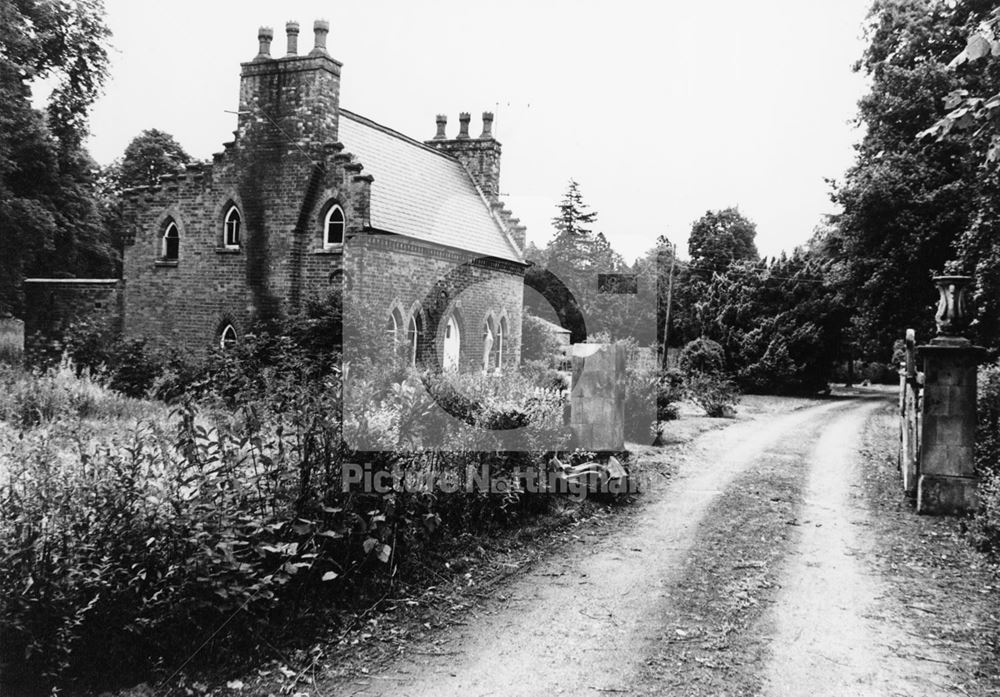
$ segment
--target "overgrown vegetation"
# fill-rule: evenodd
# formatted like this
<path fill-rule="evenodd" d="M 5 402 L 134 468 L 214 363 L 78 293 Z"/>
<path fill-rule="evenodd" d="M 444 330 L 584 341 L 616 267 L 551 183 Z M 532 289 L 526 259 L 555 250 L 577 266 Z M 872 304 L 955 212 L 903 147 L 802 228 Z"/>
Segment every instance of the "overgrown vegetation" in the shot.
<path fill-rule="evenodd" d="M 979 490 L 981 508 L 971 527 L 971 536 L 977 547 L 988 553 L 996 559 L 1000 559 L 1000 365 L 992 364 L 980 367 L 978 374 L 978 391 L 977 402 L 978 422 L 976 436 L 976 466 L 981 479 Z"/>
<path fill-rule="evenodd" d="M 0 662 L 7 684 L 23 690 L 135 680 L 153 666 L 169 672 L 205 642 L 193 666 L 296 634 L 324 621 L 336 622 L 337 612 L 427 575 L 427 550 L 458 533 L 493 531 L 545 510 L 549 498 L 526 491 L 523 473 L 546 470 L 548 449 L 558 449 L 563 403 L 560 392 L 521 378 L 407 376 L 401 382 L 354 364 L 344 371 L 329 357 L 330 335 L 319 341 L 331 314 L 316 313 L 293 320 L 278 333 L 259 332 L 235 351 L 217 354 L 197 372 L 163 363 L 157 372 L 138 368 L 159 363 L 139 344 L 121 344 L 109 350 L 134 352 L 129 371 L 94 353 L 94 371 L 77 375 L 67 362 L 35 376 L 11 370 L 0 373 L 0 418 L 16 431 L 4 432 L 0 454 L 0 555 L 6 562 L 0 582 Z M 454 419 L 436 422 L 453 448 L 444 452 L 423 448 L 432 400 L 423 383 L 441 400 L 479 405 L 467 415 L 472 425 L 505 428 L 524 422 L 531 451 L 492 452 L 462 439 L 468 424 Z M 111 383 L 132 393 L 159 393 L 172 399 L 171 413 L 108 388 Z M 340 423 L 342 388 L 366 396 Z M 489 487 L 470 488 L 468 484 L 480 465 L 488 466 Z M 351 477 L 397 483 L 374 491 Z M 451 486 L 403 486 L 434 482 Z"/>

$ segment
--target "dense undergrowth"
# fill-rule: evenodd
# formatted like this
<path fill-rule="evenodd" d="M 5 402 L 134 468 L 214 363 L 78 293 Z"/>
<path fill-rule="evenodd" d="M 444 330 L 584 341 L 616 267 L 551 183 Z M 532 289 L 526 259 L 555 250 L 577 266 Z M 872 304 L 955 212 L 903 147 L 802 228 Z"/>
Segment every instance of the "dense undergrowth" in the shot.
<path fill-rule="evenodd" d="M 995 559 L 1000 559 L 1000 365 L 993 364 L 980 367 L 978 375 L 978 393 L 977 404 L 978 424 L 976 436 L 976 466 L 981 479 L 979 487 L 980 510 L 974 518 L 970 527 L 970 535 L 977 547 L 988 553 Z"/>
<path fill-rule="evenodd" d="M 434 551 L 461 535 L 494 533 L 547 512 L 553 498 L 526 486 L 525 473 L 546 474 L 553 452 L 565 450 L 564 394 L 552 385 L 550 370 L 519 374 L 436 377 L 409 369 L 377 370 L 370 356 L 337 358 L 330 348 L 331 317 L 319 312 L 247 337 L 239 348 L 214 355 L 197 367 L 177 357 L 166 359 L 135 342 L 104 345 L 76 342 L 77 367 L 66 361 L 36 374 L 6 368 L 0 375 L 0 669 L 4 689 L 19 694 L 112 687 L 250 655 L 257 646 L 289 641 L 391 591 L 395 583 L 421 582 Z M 673 384 L 661 400 L 661 412 L 681 395 L 676 377 L 629 372 L 627 399 L 636 404 Z M 524 447 L 512 452 L 468 435 L 470 430 L 521 428 Z M 465 419 L 428 419 L 435 404 L 451 404 Z M 650 435 L 650 421 L 633 428 L 633 434 Z M 450 443 L 447 449 L 427 447 L 434 437 Z M 490 484 L 469 486 L 484 471 Z M 364 483 L 395 482 L 380 489 Z M 342 408 L 348 392 L 356 403 Z M 419 486 L 446 481 L 450 486 Z"/>

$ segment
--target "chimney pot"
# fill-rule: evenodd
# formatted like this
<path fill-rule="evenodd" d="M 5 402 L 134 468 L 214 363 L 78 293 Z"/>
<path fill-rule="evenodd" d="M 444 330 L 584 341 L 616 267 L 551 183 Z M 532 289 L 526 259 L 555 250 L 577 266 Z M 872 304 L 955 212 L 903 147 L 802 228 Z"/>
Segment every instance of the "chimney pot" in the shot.
<path fill-rule="evenodd" d="M 300 26 L 298 22 L 294 21 L 290 21 L 286 23 L 287 46 L 287 56 L 293 56 L 297 55 L 297 42 Z"/>
<path fill-rule="evenodd" d="M 437 131 L 434 137 L 435 140 L 442 140 L 446 139 L 446 135 L 447 115 L 439 114 L 436 118 Z"/>
<path fill-rule="evenodd" d="M 482 112 L 483 129 L 480 138 L 483 139 L 492 139 L 492 128 L 494 116 L 493 112 Z"/>
<path fill-rule="evenodd" d="M 274 33 L 272 28 L 263 26 L 259 28 L 258 36 L 259 44 L 259 50 L 258 57 L 270 57 L 270 46 Z"/>
<path fill-rule="evenodd" d="M 469 139 L 469 127 L 471 119 L 470 113 L 466 112 L 461 112 L 459 116 L 460 130 L 457 139 Z"/>
<path fill-rule="evenodd" d="M 323 54 L 327 53 L 327 36 L 330 29 L 330 25 L 329 21 L 323 20 L 316 20 L 314 23 L 314 47 L 312 51 L 313 54 Z"/>

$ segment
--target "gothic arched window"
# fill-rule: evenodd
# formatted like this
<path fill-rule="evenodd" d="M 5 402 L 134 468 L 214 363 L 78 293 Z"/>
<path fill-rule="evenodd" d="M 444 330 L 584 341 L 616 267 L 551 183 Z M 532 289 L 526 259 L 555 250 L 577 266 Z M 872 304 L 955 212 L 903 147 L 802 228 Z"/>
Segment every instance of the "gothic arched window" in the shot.
<path fill-rule="evenodd" d="M 221 349 L 226 350 L 233 348 L 237 344 L 238 338 L 235 327 L 231 324 L 226 324 L 220 332 L 219 345 Z"/>
<path fill-rule="evenodd" d="M 346 223 L 343 211 L 339 205 L 333 204 L 328 211 L 324 219 L 324 247 L 328 248 L 343 244 Z"/>
<path fill-rule="evenodd" d="M 162 259 L 166 261 L 177 261 L 179 256 L 179 231 L 176 224 L 173 220 L 170 220 L 166 226 L 162 237 L 161 252 Z"/>
<path fill-rule="evenodd" d="M 233 204 L 228 210 L 224 218 L 223 230 L 224 236 L 224 247 L 232 249 L 238 249 L 241 244 L 241 216 L 237 207 Z"/>

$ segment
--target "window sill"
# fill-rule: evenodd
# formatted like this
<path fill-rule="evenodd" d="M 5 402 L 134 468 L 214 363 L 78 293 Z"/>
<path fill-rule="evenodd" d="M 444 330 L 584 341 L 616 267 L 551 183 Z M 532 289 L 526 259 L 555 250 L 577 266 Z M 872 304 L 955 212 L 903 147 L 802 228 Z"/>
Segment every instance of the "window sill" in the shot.
<path fill-rule="evenodd" d="M 313 255 L 339 255 L 343 253 L 343 245 L 336 245 L 338 246 L 316 249 L 312 251 Z"/>
<path fill-rule="evenodd" d="M 158 259 L 154 261 L 154 266 L 159 267 L 163 267 L 168 268 L 173 267 L 177 267 L 179 263 L 177 260 Z"/>
<path fill-rule="evenodd" d="M 217 247 L 215 251 L 218 254 L 240 254 L 242 250 L 237 247 Z"/>

